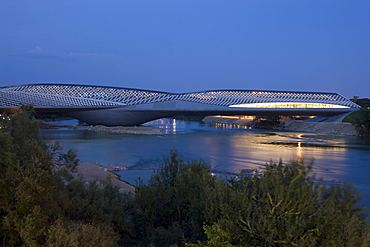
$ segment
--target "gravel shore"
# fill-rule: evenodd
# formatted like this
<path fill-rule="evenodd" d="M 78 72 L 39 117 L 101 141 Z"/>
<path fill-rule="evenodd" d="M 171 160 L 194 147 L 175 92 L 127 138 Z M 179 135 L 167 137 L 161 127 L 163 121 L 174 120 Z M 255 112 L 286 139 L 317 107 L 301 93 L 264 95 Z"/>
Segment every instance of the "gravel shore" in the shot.
<path fill-rule="evenodd" d="M 286 130 L 297 131 L 301 131 L 314 133 L 333 134 L 353 136 L 357 136 L 358 135 L 356 130 L 354 126 L 350 123 L 338 122 L 307 122 L 296 120 L 289 120 L 285 121 L 281 121 L 282 129 Z"/>
<path fill-rule="evenodd" d="M 101 125 L 92 126 L 78 125 L 61 125 L 63 126 L 52 124 L 54 123 L 47 122 L 43 120 L 38 120 L 39 128 L 42 129 L 52 129 L 65 128 L 83 130 L 102 132 L 116 133 L 131 134 L 136 134 L 155 135 L 159 135 L 163 134 L 163 129 L 158 127 L 148 126 L 133 126 L 129 127 L 123 126 L 119 126 L 109 127 Z"/>
<path fill-rule="evenodd" d="M 96 125 L 98 126 L 75 126 L 72 128 L 76 129 L 93 131 L 104 132 L 115 133 L 136 134 L 157 135 L 161 134 L 164 132 L 161 128 L 149 126 L 145 126 L 125 127 L 123 126 L 109 127 L 101 125 Z"/>
<path fill-rule="evenodd" d="M 86 181 L 87 182 L 95 180 L 102 180 L 110 178 L 113 185 L 117 186 L 119 187 L 121 192 L 130 192 L 134 191 L 135 187 L 125 182 L 120 180 L 118 176 L 111 171 L 106 167 L 97 163 L 90 163 L 84 162 L 79 164 L 77 167 L 77 172 L 74 174 L 77 176 L 82 176 Z"/>

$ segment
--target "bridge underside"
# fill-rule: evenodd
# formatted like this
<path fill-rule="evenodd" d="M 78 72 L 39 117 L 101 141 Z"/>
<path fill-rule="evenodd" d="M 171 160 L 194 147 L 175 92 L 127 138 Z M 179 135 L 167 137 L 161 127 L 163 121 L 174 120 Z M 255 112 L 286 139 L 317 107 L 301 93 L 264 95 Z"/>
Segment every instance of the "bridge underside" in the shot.
<path fill-rule="evenodd" d="M 139 125 L 155 119 L 178 116 L 203 116 L 220 115 L 231 116 L 235 115 L 264 116 L 293 116 L 297 115 L 310 116 L 334 116 L 342 114 L 346 114 L 349 112 L 337 111 L 326 112 L 321 109 L 307 109 L 302 111 L 287 109 L 285 110 L 281 109 L 277 111 L 265 109 L 264 110 L 256 109 L 233 111 L 213 111 L 207 110 L 203 111 L 187 110 L 177 110 L 179 111 L 163 110 L 152 111 L 146 110 L 127 110 L 120 108 L 107 110 L 94 110 L 88 111 L 72 112 L 67 115 L 78 119 L 86 123 L 93 125 L 120 126 L 130 126 Z"/>

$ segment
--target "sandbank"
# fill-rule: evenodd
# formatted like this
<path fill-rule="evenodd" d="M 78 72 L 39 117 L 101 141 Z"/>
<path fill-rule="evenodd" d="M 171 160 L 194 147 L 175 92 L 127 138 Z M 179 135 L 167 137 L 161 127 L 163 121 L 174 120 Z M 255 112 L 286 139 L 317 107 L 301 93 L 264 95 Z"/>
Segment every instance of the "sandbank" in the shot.
<path fill-rule="evenodd" d="M 144 126 L 137 126 L 129 127 L 121 126 L 109 127 L 101 125 L 98 125 L 94 126 L 74 126 L 73 128 L 75 129 L 92 131 L 105 132 L 113 133 L 134 134 L 157 135 L 159 135 L 163 133 L 163 129 L 159 128 L 160 127 Z"/>
<path fill-rule="evenodd" d="M 117 186 L 119 187 L 121 192 L 133 192 L 135 188 L 131 185 L 119 179 L 118 175 L 114 174 L 111 170 L 104 166 L 98 163 L 94 163 L 82 162 L 77 166 L 77 170 L 76 175 L 79 175 L 83 177 L 86 181 L 87 182 L 95 180 L 102 180 L 110 178 L 113 185 Z"/>

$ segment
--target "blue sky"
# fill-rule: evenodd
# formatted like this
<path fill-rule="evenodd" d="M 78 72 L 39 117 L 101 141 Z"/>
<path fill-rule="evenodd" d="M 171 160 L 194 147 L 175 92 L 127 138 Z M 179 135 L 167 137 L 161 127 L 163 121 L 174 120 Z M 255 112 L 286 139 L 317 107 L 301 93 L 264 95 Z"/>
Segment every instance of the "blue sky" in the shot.
<path fill-rule="evenodd" d="M 254 0 L 208 0 L 170 0 L 166 1 L 158 0 L 102 0 L 98 1 L 52 0 L 40 1 L 0 0 L 0 86 L 34 83 L 64 83 L 115 86 L 174 92 L 187 92 L 214 89 L 252 89 L 337 92 L 347 97 L 357 96 L 370 98 L 370 1 L 312 0 Z"/>

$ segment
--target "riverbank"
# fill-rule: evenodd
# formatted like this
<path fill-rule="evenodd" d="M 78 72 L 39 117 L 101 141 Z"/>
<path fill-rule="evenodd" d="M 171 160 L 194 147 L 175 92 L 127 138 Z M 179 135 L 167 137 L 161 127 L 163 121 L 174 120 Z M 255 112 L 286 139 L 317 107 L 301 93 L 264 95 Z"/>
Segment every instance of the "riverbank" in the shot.
<path fill-rule="evenodd" d="M 306 122 L 298 120 L 286 120 L 281 122 L 281 129 L 295 131 L 301 131 L 315 133 L 332 134 L 352 136 L 358 136 L 357 132 L 355 128 L 351 123 L 337 122 L 328 123 L 324 122 Z"/>
<path fill-rule="evenodd" d="M 84 130 L 102 132 L 114 133 L 133 134 L 157 135 L 163 134 L 163 130 L 161 128 L 149 126 L 137 126 L 129 127 L 121 126 L 109 127 L 101 125 L 96 125 L 98 126 L 72 126 L 71 128 L 73 129 Z"/>
<path fill-rule="evenodd" d="M 52 123 L 41 120 L 38 120 L 40 130 L 41 129 L 50 129 L 67 128 L 71 129 L 84 130 L 102 132 L 114 133 L 131 134 L 136 134 L 155 135 L 159 135 L 163 133 L 163 129 L 158 127 L 148 126 L 131 126 L 133 127 L 119 126 L 109 127 L 101 125 L 94 126 L 76 125 L 56 125 Z"/>
<path fill-rule="evenodd" d="M 300 120 L 284 120 L 280 122 L 280 125 L 273 129 L 283 130 L 296 131 L 300 131 L 313 133 L 332 134 L 352 136 L 358 136 L 357 132 L 352 124 L 348 123 L 340 122 L 333 122 L 329 123 L 325 122 L 307 122 Z M 208 116 L 201 121 L 208 123 L 215 123 L 237 125 L 252 128 L 255 126 L 253 120 L 247 119 L 224 118 Z"/>
<path fill-rule="evenodd" d="M 77 167 L 77 171 L 73 174 L 77 177 L 80 176 L 87 182 L 93 181 L 96 180 L 102 180 L 111 179 L 112 184 L 119 187 L 121 192 L 133 192 L 135 188 L 131 185 L 119 179 L 119 176 L 113 173 L 113 171 L 105 166 L 101 165 L 98 163 L 81 162 Z"/>

